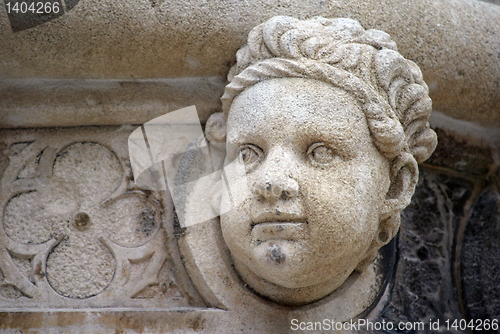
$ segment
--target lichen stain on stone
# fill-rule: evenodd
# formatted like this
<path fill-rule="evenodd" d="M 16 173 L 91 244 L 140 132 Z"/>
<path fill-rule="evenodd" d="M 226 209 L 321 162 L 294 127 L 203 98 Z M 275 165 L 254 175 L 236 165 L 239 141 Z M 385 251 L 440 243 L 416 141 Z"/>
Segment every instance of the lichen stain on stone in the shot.
<path fill-rule="evenodd" d="M 138 232 L 142 232 L 146 235 L 144 236 L 148 236 L 152 233 L 151 232 L 155 230 L 156 226 L 155 217 L 155 212 L 151 210 L 147 209 L 146 209 L 141 212 L 137 218 L 138 218 L 141 229 L 142 230 Z"/>
<path fill-rule="evenodd" d="M 132 312 L 114 313 L 100 313 L 98 321 L 101 326 L 105 329 L 109 328 L 114 329 L 115 334 L 127 333 L 131 332 L 138 333 L 169 333 L 179 329 L 191 329 L 195 331 L 204 331 L 206 320 L 202 315 L 191 314 L 188 312 L 171 312 L 167 313 L 149 312 L 142 313 Z"/>
<path fill-rule="evenodd" d="M 281 249 L 278 245 L 274 244 L 267 249 L 266 256 L 268 259 L 279 264 L 285 262 L 286 256 L 282 253 Z"/>
<path fill-rule="evenodd" d="M 45 277 L 45 273 L 42 268 L 42 264 L 40 261 L 36 266 L 34 271 L 34 275 L 38 277 L 39 279 L 43 279 Z"/>
<path fill-rule="evenodd" d="M 71 326 L 85 326 L 86 322 L 86 314 L 78 312 L 58 312 L 54 313 L 49 316 L 45 313 L 31 312 L 25 312 L 21 313 L 17 312 L 13 313 L 5 312 L 0 312 L 0 329 L 9 329 L 30 330 L 31 333 L 35 329 L 45 329 L 51 326 L 63 328 L 67 328 Z"/>
<path fill-rule="evenodd" d="M 199 315 L 187 324 L 187 328 L 190 328 L 194 330 L 195 331 L 203 330 L 204 328 L 205 323 L 205 319 Z"/>

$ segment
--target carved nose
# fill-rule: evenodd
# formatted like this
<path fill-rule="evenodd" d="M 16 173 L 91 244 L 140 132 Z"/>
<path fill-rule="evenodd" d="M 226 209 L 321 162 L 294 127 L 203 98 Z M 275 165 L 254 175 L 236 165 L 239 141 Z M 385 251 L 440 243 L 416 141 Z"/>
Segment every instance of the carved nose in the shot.
<path fill-rule="evenodd" d="M 254 185 L 254 193 L 258 196 L 268 200 L 284 199 L 283 200 L 291 199 L 298 196 L 299 187 L 297 181 L 291 177 L 279 177 L 268 177 L 256 182 Z"/>

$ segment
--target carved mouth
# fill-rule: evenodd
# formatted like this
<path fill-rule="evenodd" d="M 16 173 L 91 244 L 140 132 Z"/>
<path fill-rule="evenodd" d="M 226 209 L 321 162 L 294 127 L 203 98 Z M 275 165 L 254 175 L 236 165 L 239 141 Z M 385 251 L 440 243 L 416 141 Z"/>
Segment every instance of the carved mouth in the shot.
<path fill-rule="evenodd" d="M 307 221 L 269 221 L 255 224 L 252 229 L 252 236 L 259 241 L 278 240 L 293 240 L 304 239 L 307 225 Z"/>

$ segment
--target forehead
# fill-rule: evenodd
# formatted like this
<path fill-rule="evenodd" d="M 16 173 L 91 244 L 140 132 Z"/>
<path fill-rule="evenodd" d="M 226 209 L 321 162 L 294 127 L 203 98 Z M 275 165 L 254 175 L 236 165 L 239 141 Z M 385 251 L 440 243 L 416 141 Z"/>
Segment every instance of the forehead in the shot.
<path fill-rule="evenodd" d="M 350 94 L 345 91 L 330 84 L 315 80 L 298 78 L 282 78 L 263 81 L 247 89 L 235 98 L 229 112 L 227 126 L 227 136 L 228 142 L 244 141 L 246 136 L 255 136 L 280 137 L 272 139 L 294 136 L 319 136 L 334 137 L 347 140 L 355 136 L 356 140 L 365 139 L 371 140 L 365 116 L 358 101 Z"/>

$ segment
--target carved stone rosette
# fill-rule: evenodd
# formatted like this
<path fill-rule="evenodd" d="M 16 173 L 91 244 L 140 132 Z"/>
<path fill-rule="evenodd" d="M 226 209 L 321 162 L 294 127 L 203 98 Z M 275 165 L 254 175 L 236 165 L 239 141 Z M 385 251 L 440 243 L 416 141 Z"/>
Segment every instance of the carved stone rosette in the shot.
<path fill-rule="evenodd" d="M 0 138 L 4 147 L 2 159 L 5 163 L 0 195 L 0 308 L 5 309 L 33 307 L 70 308 L 80 307 L 189 306 L 185 289 L 178 284 L 178 275 L 183 273 L 178 255 L 172 257 L 173 226 L 164 223 L 172 220 L 171 205 L 163 200 L 162 193 L 146 192 L 136 188 L 131 180 L 131 173 L 127 154 L 126 139 L 132 128 L 111 128 L 101 129 L 88 128 L 76 130 L 41 130 L 33 132 L 7 131 Z M 165 205 L 169 208 L 165 214 Z"/>

